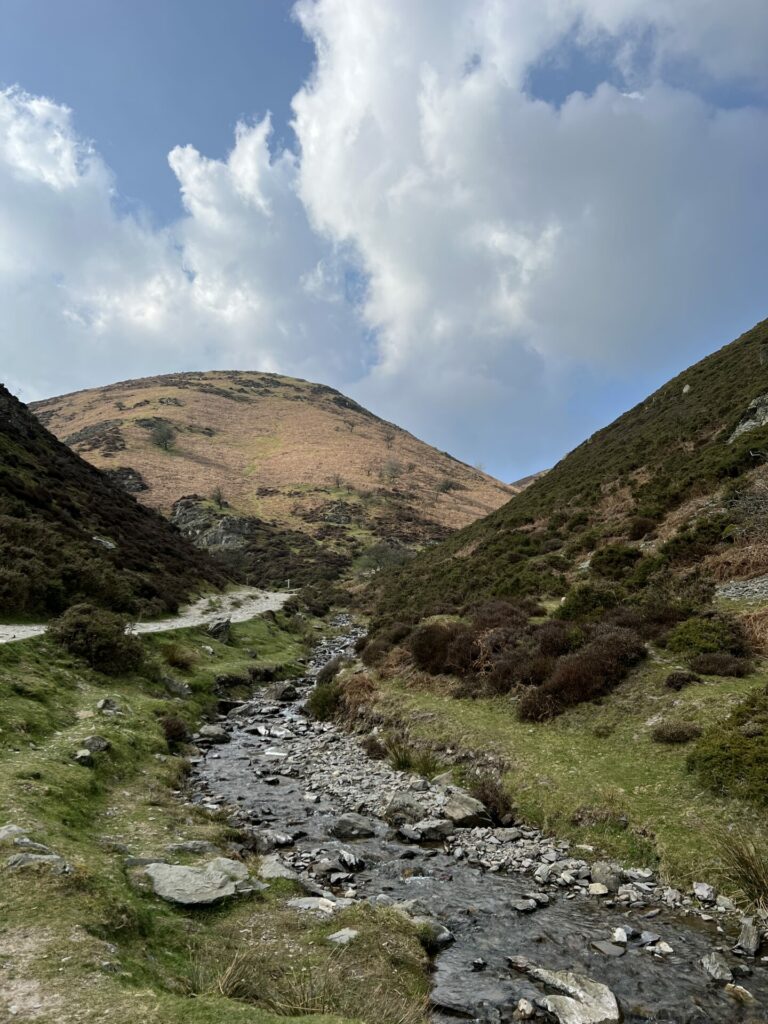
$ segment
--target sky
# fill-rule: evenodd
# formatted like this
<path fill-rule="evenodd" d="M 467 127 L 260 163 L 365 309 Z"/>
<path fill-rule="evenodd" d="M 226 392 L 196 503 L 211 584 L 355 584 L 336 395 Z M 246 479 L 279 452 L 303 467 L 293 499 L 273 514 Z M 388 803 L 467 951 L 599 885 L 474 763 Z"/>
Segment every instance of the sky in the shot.
<path fill-rule="evenodd" d="M 386 0 L 68 0 L 0 0 L 0 378 L 25 401 L 157 372 L 234 368 L 281 372 L 330 384 L 431 443 L 508 481 L 549 465 L 657 386 L 767 316 L 765 242 L 768 224 L 768 4 L 761 0 Z"/>

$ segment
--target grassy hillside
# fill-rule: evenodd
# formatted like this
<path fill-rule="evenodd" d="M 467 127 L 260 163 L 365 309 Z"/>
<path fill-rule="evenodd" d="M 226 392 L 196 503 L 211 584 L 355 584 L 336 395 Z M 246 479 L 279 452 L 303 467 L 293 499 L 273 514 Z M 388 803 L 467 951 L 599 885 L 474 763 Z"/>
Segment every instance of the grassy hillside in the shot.
<path fill-rule="evenodd" d="M 594 551 L 612 544 L 631 545 L 647 559 L 721 495 L 724 483 L 749 483 L 765 464 L 768 443 L 768 426 L 756 427 L 728 442 L 753 400 L 768 391 L 768 321 L 764 321 L 739 339 L 680 374 L 644 401 L 579 446 L 547 473 L 493 514 L 457 533 L 404 568 L 383 599 L 386 609 L 406 608 L 415 613 L 489 596 L 561 596 L 571 587 L 574 572 Z M 727 521 L 709 536 L 689 545 L 691 551 L 666 552 L 677 561 L 695 560 L 716 550 Z M 728 520 L 729 504 L 717 506 Z M 644 573 L 653 568 L 646 559 Z"/>
<path fill-rule="evenodd" d="M 197 495 L 199 511 L 226 512 L 225 527 L 233 527 L 233 518 L 251 517 L 251 545 L 241 546 L 229 530 L 225 548 L 245 551 L 252 570 L 266 552 L 268 565 L 281 547 L 300 555 L 304 565 L 315 565 L 317 578 L 327 578 L 329 565 L 322 555 L 336 556 L 336 572 L 358 558 L 375 566 L 388 559 L 381 545 L 392 549 L 415 548 L 444 537 L 498 507 L 514 492 L 509 487 L 433 448 L 328 387 L 274 374 L 223 372 L 177 374 L 129 381 L 36 403 L 33 410 L 52 431 L 84 457 L 130 487 L 141 502 L 170 515 L 180 497 Z M 201 542 L 216 544 L 217 523 L 211 522 Z M 298 552 L 296 533 L 311 539 Z M 297 562 L 284 575 L 297 576 Z"/>
<path fill-rule="evenodd" d="M 267 891 L 211 908 L 178 907 L 154 897 L 139 883 L 130 858 L 167 858 L 172 862 L 204 866 L 216 852 L 231 857 L 230 843 L 248 840 L 226 822 L 227 815 L 188 802 L 185 788 L 187 745 L 169 742 L 182 721 L 191 728 L 217 708 L 217 675 L 243 676 L 244 686 L 227 693 L 246 695 L 250 669 L 276 665 L 289 677 L 306 649 L 302 625 L 281 615 L 235 625 L 229 644 L 219 643 L 200 629 L 142 638 L 145 661 L 134 673 L 105 677 L 64 652 L 49 637 L 0 646 L 0 828 L 13 823 L 32 841 L 65 859 L 71 870 L 61 875 L 44 863 L 13 868 L 6 863 L 29 848 L 14 842 L 14 835 L 0 836 L 0 870 L 3 886 L 0 938 L 0 1021 L 29 1020 L 48 1024 L 268 1024 L 349 1024 L 355 1022 L 422 1024 L 428 979 L 426 956 L 412 926 L 390 911 L 360 905 L 322 922 L 285 906 L 298 889 L 293 882 L 273 881 Z M 75 762 L 72 755 L 94 734 L 109 742 L 88 767 Z M 258 990 L 242 994 L 233 982 L 244 963 L 260 974 Z M 359 930 L 357 942 L 341 950 L 324 940 L 344 925 Z M 169 672 L 186 685 L 186 697 L 172 696 L 166 684 Z M 250 872 L 257 868 L 255 857 L 245 854 Z M 394 993 L 385 1007 L 381 991 Z"/>
<path fill-rule="evenodd" d="M 151 614 L 175 609 L 179 602 L 204 585 L 222 585 L 226 580 L 221 570 L 187 541 L 158 514 L 143 507 L 44 429 L 34 415 L 0 386 L 0 613 L 4 618 L 55 615 L 74 601 L 85 598 L 118 610 Z"/>

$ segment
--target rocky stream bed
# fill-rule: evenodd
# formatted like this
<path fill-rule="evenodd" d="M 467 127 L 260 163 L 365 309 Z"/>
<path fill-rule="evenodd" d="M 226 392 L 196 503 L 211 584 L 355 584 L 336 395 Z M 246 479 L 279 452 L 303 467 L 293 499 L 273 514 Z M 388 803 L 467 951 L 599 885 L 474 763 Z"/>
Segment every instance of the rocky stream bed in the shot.
<path fill-rule="evenodd" d="M 291 902 L 301 913 L 331 915 L 356 900 L 395 906 L 428 929 L 435 952 L 431 999 L 433 1020 L 493 1022 L 534 1019 L 576 1024 L 624 1022 L 751 1024 L 768 1020 L 768 956 L 760 956 L 765 920 L 740 917 L 731 903 L 703 881 L 687 894 L 660 884 L 650 869 L 589 860 L 590 852 L 515 822 L 496 828 L 481 805 L 444 778 L 430 782 L 367 757 L 357 739 L 334 725 L 310 720 L 302 705 L 322 664 L 349 650 L 360 632 L 343 617 L 335 623 L 342 633 L 318 646 L 303 678 L 262 690 L 201 731 L 192 774 L 193 800 L 211 809 L 227 808 L 250 848 L 262 854 L 260 878 L 294 877 L 307 893 Z M 344 928 L 335 938 L 340 943 L 355 941 L 354 931 Z"/>

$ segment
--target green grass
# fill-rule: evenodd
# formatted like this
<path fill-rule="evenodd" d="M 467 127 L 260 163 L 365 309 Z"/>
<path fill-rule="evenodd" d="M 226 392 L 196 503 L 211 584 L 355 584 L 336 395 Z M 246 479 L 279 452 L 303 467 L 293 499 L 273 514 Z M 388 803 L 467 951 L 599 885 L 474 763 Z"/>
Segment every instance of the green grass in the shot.
<path fill-rule="evenodd" d="M 338 1011 L 317 1016 L 315 1004 L 269 1006 L 253 992 L 254 1004 L 223 994 L 218 981 L 245 942 L 256 964 L 278 954 L 324 975 L 334 948 L 323 942 L 326 933 L 347 924 L 361 929 L 361 944 L 342 956 L 336 968 L 352 994 L 362 955 L 367 966 L 366 990 L 403 985 L 411 1021 L 419 1020 L 427 986 L 424 956 L 416 936 L 401 923 L 378 917 L 368 908 L 354 909 L 322 925 L 289 912 L 283 902 L 294 891 L 290 883 L 274 883 L 264 897 L 239 900 L 217 909 L 184 912 L 156 899 L 138 885 L 124 864 L 124 856 L 163 856 L 168 845 L 181 839 L 206 839 L 223 849 L 233 834 L 222 816 L 185 804 L 179 793 L 185 774 L 185 759 L 169 755 L 158 720 L 163 714 L 181 715 L 192 725 L 215 704 L 212 682 L 219 673 L 238 675 L 254 664 L 282 665 L 288 675 L 305 648 L 306 636 L 279 615 L 277 623 L 262 618 L 234 626 L 232 645 L 218 644 L 198 629 L 174 631 L 173 640 L 194 651 L 209 643 L 215 657 L 203 653 L 186 672 L 173 671 L 192 689 L 190 699 L 169 698 L 157 670 L 130 676 L 102 677 L 42 638 L 0 647 L 0 824 L 15 822 L 72 864 L 73 873 L 59 877 L 39 868 L 12 873 L 3 866 L 14 847 L 0 848 L 0 1020 L 12 1004 L 41 1003 L 36 1020 L 58 1024 L 95 1024 L 106 1019 L 122 1024 L 270 1024 L 293 1019 L 340 1024 L 349 1017 Z M 93 769 L 75 765 L 72 755 L 90 733 L 107 737 L 112 749 L 96 755 Z M 150 661 L 160 657 L 170 638 L 166 633 L 143 639 Z M 123 713 L 106 716 L 95 707 L 102 697 L 112 697 Z M 208 859 L 187 854 L 172 859 L 194 864 Z M 360 1019 L 377 1020 L 375 999 L 370 1014 Z M 374 939 L 382 947 L 373 955 Z"/>
<path fill-rule="evenodd" d="M 751 692 L 765 685 L 765 673 L 740 680 L 711 678 L 677 693 L 664 688 L 663 681 L 673 665 L 656 661 L 643 666 L 609 696 L 596 703 L 573 708 L 551 723 L 535 724 L 518 721 L 510 699 L 459 700 L 410 686 L 397 679 L 384 681 L 376 709 L 390 725 L 405 728 L 411 742 L 492 756 L 504 765 L 503 782 L 523 819 L 636 865 L 656 863 L 669 881 L 680 883 L 717 876 L 719 853 L 715 827 L 756 822 L 753 810 L 738 801 L 721 799 L 709 792 L 685 766 L 690 746 L 656 744 L 650 735 L 655 724 L 666 719 L 693 721 L 705 728 L 719 722 Z"/>

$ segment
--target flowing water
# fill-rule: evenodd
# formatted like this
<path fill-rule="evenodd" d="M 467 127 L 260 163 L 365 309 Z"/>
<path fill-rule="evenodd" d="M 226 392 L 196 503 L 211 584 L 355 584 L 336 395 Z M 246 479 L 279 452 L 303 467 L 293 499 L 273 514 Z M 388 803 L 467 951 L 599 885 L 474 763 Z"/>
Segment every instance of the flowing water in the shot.
<path fill-rule="evenodd" d="M 307 721 L 301 705 L 320 665 L 351 643 L 355 634 L 349 633 L 320 646 L 306 679 L 297 681 L 299 700 L 278 702 L 263 691 L 228 715 L 231 742 L 211 748 L 193 769 L 195 799 L 213 806 L 237 807 L 237 818 L 259 829 L 276 830 L 294 840 L 279 853 L 313 884 L 307 868 L 346 849 L 361 858 L 366 866 L 332 886 L 326 877 L 315 890 L 385 903 L 417 900 L 417 908 L 449 928 L 455 940 L 435 957 L 432 994 L 433 1020 L 443 1022 L 465 1019 L 487 1022 L 509 1022 L 519 999 L 539 1000 L 545 991 L 526 975 L 511 969 L 506 958 L 520 955 L 551 970 L 574 970 L 608 986 L 615 993 L 625 1021 L 672 1024 L 761 1022 L 768 1004 L 768 965 L 759 960 L 739 958 L 729 952 L 737 936 L 719 932 L 717 922 L 665 908 L 650 920 L 642 916 L 649 908 L 631 911 L 580 894 L 572 897 L 547 889 L 551 902 L 532 913 L 519 913 L 513 905 L 538 888 L 531 875 L 490 873 L 440 847 L 403 842 L 386 822 L 372 813 L 390 776 L 405 790 L 414 779 L 372 761 L 367 764 L 354 739 L 335 727 Z M 592 941 L 609 939 L 617 926 L 654 930 L 673 950 L 663 957 L 630 942 L 624 955 L 614 958 L 594 949 Z M 734 982 L 748 990 L 755 1000 L 743 1005 L 705 974 L 700 959 L 718 948 L 736 974 Z M 356 840 L 333 838 L 331 828 L 342 813 L 362 809 L 376 834 Z M 342 763 L 353 762 L 348 776 Z"/>

